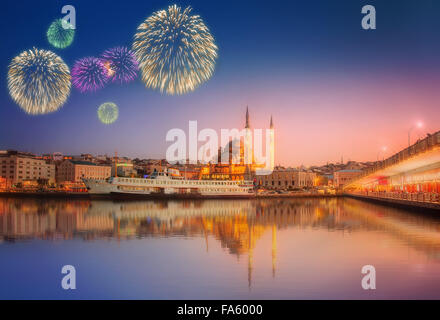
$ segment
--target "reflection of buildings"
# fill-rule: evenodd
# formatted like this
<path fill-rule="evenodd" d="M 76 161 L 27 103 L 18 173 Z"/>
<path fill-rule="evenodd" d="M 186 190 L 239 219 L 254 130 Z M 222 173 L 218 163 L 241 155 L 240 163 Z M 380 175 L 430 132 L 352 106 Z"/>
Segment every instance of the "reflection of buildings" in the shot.
<path fill-rule="evenodd" d="M 248 282 L 251 286 L 255 262 L 254 251 L 264 235 L 268 235 L 271 242 L 271 252 L 264 259 L 271 259 L 272 275 L 276 275 L 278 252 L 278 244 L 277 233 L 288 228 L 317 228 L 340 231 L 373 230 L 385 231 L 433 257 L 440 252 L 439 222 L 426 217 L 408 214 L 395 209 L 362 203 L 351 199 L 296 199 L 240 200 L 168 201 L 121 202 L 77 200 L 73 201 L 18 199 L 0 199 L 0 240 L 9 241 L 34 238 L 47 239 L 70 239 L 74 238 L 91 239 L 124 239 L 150 237 L 197 237 L 205 239 L 207 251 L 210 237 L 216 239 L 227 252 L 238 257 L 247 255 Z"/>

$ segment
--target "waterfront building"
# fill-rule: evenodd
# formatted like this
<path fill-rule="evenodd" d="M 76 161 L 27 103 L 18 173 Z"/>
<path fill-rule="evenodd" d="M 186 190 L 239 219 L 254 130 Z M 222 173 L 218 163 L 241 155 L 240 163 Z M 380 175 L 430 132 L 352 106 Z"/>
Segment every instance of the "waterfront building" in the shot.
<path fill-rule="evenodd" d="M 296 189 L 311 188 L 316 185 L 317 177 L 316 173 L 309 171 L 305 171 L 297 169 L 288 168 L 286 169 L 277 167 L 271 174 L 267 175 L 256 176 L 256 181 L 258 186 L 266 189 L 275 190 L 283 190 Z"/>
<path fill-rule="evenodd" d="M 126 177 L 133 177 L 137 176 L 137 172 L 134 168 L 134 166 L 131 160 L 123 158 L 118 158 L 112 162 L 111 169 L 111 176 Z"/>
<path fill-rule="evenodd" d="M 337 188 L 341 188 L 355 178 L 361 175 L 362 171 L 363 170 L 351 169 L 347 169 L 345 170 L 341 170 L 334 172 L 334 186 Z"/>
<path fill-rule="evenodd" d="M 55 165 L 48 163 L 43 159 L 39 159 L 33 154 L 15 151 L 4 151 L 0 153 L 0 176 L 3 180 L 5 185 L 15 184 L 32 181 L 44 181 L 48 183 L 55 183 Z"/>
<path fill-rule="evenodd" d="M 182 179 L 193 180 L 199 180 L 200 178 L 200 166 L 188 164 L 186 165 L 176 165 L 172 167 L 178 170 L 179 170 L 180 176 L 184 178 Z"/>
<path fill-rule="evenodd" d="M 58 183 L 71 182 L 78 183 L 82 182 L 81 178 L 96 179 L 105 179 L 111 176 L 111 166 L 102 166 L 92 162 L 84 161 L 65 160 L 57 166 L 57 170 L 56 179 Z"/>
<path fill-rule="evenodd" d="M 143 176 L 148 176 L 152 174 L 154 172 L 163 172 L 165 168 L 169 167 L 169 163 L 164 159 L 157 160 L 153 159 L 146 159 L 148 160 L 143 160 L 139 162 L 136 162 L 136 167 L 135 167 L 138 173 L 138 175 Z"/>

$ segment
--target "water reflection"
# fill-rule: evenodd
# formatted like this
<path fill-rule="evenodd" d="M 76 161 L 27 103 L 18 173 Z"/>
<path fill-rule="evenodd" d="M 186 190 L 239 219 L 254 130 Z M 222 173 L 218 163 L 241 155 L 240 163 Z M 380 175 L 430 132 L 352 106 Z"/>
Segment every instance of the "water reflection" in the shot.
<path fill-rule="evenodd" d="M 209 252 L 212 239 L 220 244 L 224 251 L 238 258 L 244 256 L 247 261 L 247 285 L 251 288 L 254 269 L 254 252 L 259 245 L 265 245 L 258 239 L 269 237 L 270 254 L 265 257 L 270 260 L 272 277 L 276 277 L 279 254 L 279 234 L 285 230 L 295 230 L 311 232 L 335 232 L 341 234 L 367 234 L 365 246 L 381 233 L 424 255 L 426 259 L 438 262 L 440 258 L 440 221 L 438 217 L 372 204 L 350 199 L 332 198 L 334 199 L 291 199 L 245 200 L 170 201 L 122 202 L 77 200 L 73 201 L 18 199 L 0 199 L 0 242 L 11 243 L 35 239 L 58 240 L 82 239 L 87 241 L 105 239 L 123 241 L 130 239 L 176 237 L 204 239 L 205 251 Z M 294 242 L 296 237 L 290 237 L 288 241 Z"/>
<path fill-rule="evenodd" d="M 276 229 L 295 228 L 322 228 L 344 232 L 354 232 L 358 230 L 384 231 L 433 256 L 438 256 L 440 245 L 440 219 L 424 214 L 410 212 L 348 199 L 338 199 L 276 199 L 255 201 L 249 200 L 166 201 L 130 202 L 120 202 L 79 200 L 73 201 L 20 199 L 0 199 L 0 239 L 4 241 L 13 241 L 37 238 L 50 240 L 71 239 L 76 237 L 88 240 L 106 238 L 126 239 L 136 237 L 192 237 L 214 235 L 231 254 L 240 255 L 251 252 L 259 238 L 266 232 L 272 232 L 274 257 L 276 257 Z"/>

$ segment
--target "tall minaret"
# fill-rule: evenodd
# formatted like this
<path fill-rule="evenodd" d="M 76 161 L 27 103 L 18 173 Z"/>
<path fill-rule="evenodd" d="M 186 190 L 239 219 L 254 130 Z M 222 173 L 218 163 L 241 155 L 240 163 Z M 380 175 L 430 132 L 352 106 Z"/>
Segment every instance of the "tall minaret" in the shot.
<path fill-rule="evenodd" d="M 270 170 L 274 170 L 275 158 L 275 154 L 274 156 L 275 150 L 275 146 L 274 131 L 274 127 L 272 115 L 271 114 L 270 123 L 270 163 L 269 163 Z M 266 168 L 267 166 L 268 164 L 266 164 Z"/>
<path fill-rule="evenodd" d="M 246 110 L 246 117 L 245 132 L 243 150 L 244 151 L 243 158 L 243 162 L 245 166 L 245 175 L 243 179 L 248 180 L 252 178 L 252 175 L 250 166 L 253 162 L 252 141 L 252 135 L 250 127 L 250 123 L 249 110 L 247 105 Z"/>

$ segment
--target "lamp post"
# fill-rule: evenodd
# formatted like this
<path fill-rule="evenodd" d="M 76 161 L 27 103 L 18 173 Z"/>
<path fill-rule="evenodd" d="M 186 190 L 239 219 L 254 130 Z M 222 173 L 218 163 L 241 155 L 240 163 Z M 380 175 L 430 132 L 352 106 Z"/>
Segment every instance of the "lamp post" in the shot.
<path fill-rule="evenodd" d="M 383 153 L 383 158 L 382 162 L 384 160 L 385 152 L 387 151 L 387 147 L 385 146 L 384 146 L 378 151 L 377 156 L 377 163 L 379 160 L 379 155 L 382 151 Z"/>
<path fill-rule="evenodd" d="M 411 143 L 410 137 L 411 133 L 414 128 L 421 128 L 423 127 L 423 123 L 419 121 L 420 122 L 418 122 L 409 129 L 408 134 L 408 147 L 410 147 Z"/>

